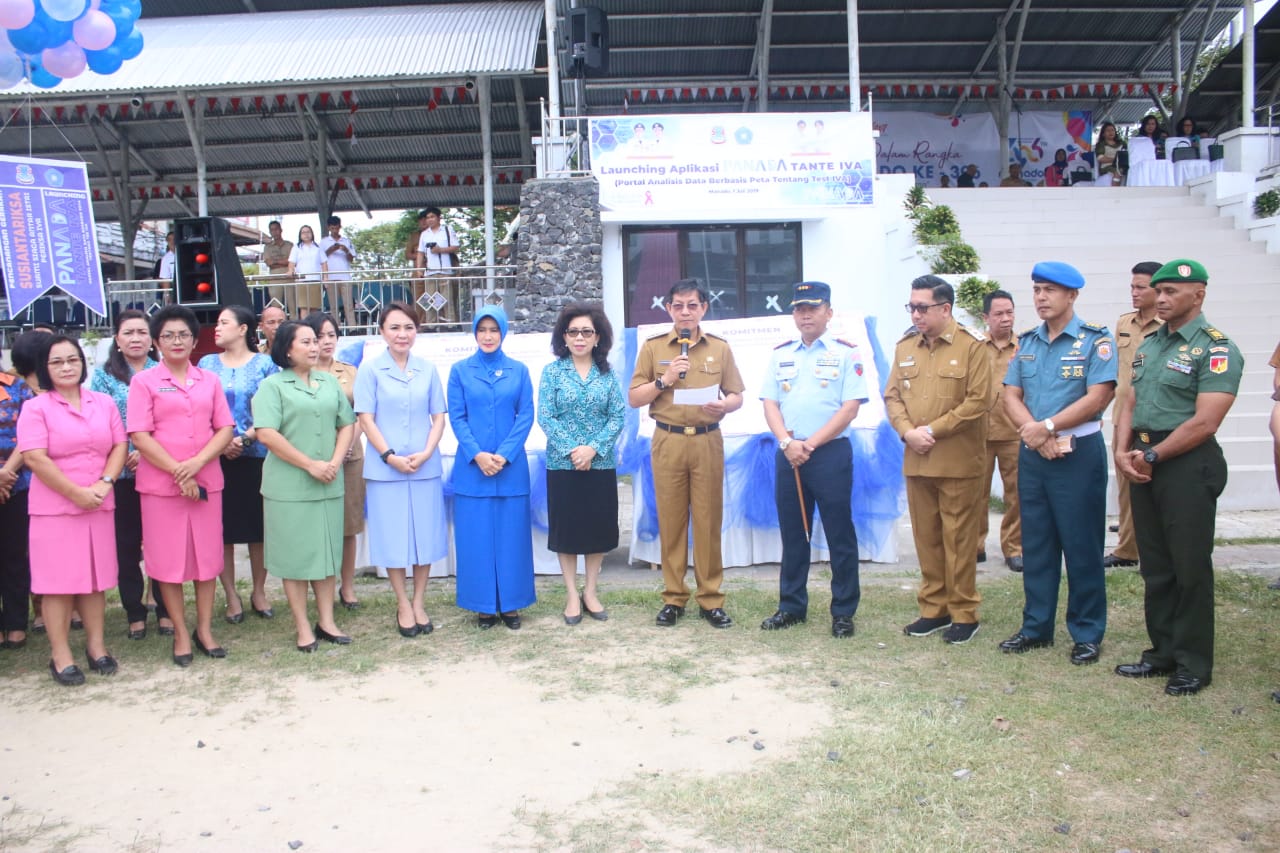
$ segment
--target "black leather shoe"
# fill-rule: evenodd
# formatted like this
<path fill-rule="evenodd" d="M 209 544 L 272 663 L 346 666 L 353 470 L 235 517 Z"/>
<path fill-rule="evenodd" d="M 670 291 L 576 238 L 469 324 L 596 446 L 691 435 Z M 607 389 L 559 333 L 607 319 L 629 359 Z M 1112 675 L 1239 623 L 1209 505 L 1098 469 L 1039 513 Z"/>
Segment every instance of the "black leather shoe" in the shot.
<path fill-rule="evenodd" d="M 1114 554 L 1109 554 L 1104 557 L 1103 564 L 1103 568 L 1133 567 L 1138 565 L 1138 561 L 1119 557 Z"/>
<path fill-rule="evenodd" d="M 1006 560 L 1006 564 L 1009 570 L 1016 573 L 1023 573 L 1023 557 L 1019 555 L 1007 558 Z"/>
<path fill-rule="evenodd" d="M 589 609 L 585 602 L 585 596 L 580 596 L 580 605 L 581 611 L 594 620 L 599 621 L 607 621 L 609 618 L 608 610 L 603 608 L 598 611 L 593 611 Z"/>
<path fill-rule="evenodd" d="M 199 651 L 207 657 L 215 659 L 223 659 L 227 657 L 227 652 L 222 646 L 206 647 L 199 637 L 198 632 L 193 632 L 193 642 L 195 649 Z"/>
<path fill-rule="evenodd" d="M 0 643 L 0 649 L 11 650 L 20 650 L 26 647 L 28 639 L 24 638 L 23 639 L 11 641 L 7 639 Z"/>
<path fill-rule="evenodd" d="M 1168 677 L 1174 674 L 1174 669 L 1155 666 L 1145 661 L 1141 661 L 1134 663 L 1117 665 L 1114 670 L 1115 674 L 1123 677 L 1134 678 Z"/>
<path fill-rule="evenodd" d="M 188 653 L 180 655 L 175 652 L 172 655 L 173 662 L 180 667 L 185 668 L 190 666 L 194 660 L 193 653 Z"/>
<path fill-rule="evenodd" d="M 658 626 L 667 627 L 674 626 L 679 619 L 685 615 L 685 607 L 667 604 L 661 608 L 656 617 L 655 621 Z"/>
<path fill-rule="evenodd" d="M 477 624 L 480 629 L 485 630 L 492 628 L 498 623 L 498 616 L 495 614 L 480 614 L 477 618 Z"/>
<path fill-rule="evenodd" d="M 296 647 L 299 652 L 304 653 L 312 653 L 317 650 L 319 641 L 318 639 L 314 639 L 311 643 L 304 645 L 297 645 Z"/>
<path fill-rule="evenodd" d="M 1168 680 L 1164 692 L 1169 695 L 1176 696 L 1183 696 L 1196 694 L 1209 685 L 1209 681 L 1201 679 L 1186 673 L 1177 673 Z"/>
<path fill-rule="evenodd" d="M 581 612 L 575 616 L 563 615 L 565 624 L 571 626 L 577 625 L 581 623 L 584 615 Z"/>
<path fill-rule="evenodd" d="M 320 627 L 318 623 L 312 627 L 317 639 L 338 645 L 347 645 L 351 644 L 352 640 L 350 636 L 338 634 L 331 634 Z"/>
<path fill-rule="evenodd" d="M 1053 647 L 1054 640 L 1033 639 L 1018 633 L 1008 639 L 999 643 L 998 648 L 1005 653 L 1021 654 L 1033 649 Z"/>
<path fill-rule="evenodd" d="M 976 563 L 982 563 L 987 561 L 987 555 L 985 550 L 980 550 L 977 554 L 976 559 Z"/>
<path fill-rule="evenodd" d="M 86 657 L 88 661 L 89 669 L 102 675 L 107 676 L 116 674 L 118 670 L 118 664 L 116 660 L 108 654 L 96 659 L 92 658 L 86 649 Z"/>
<path fill-rule="evenodd" d="M 408 627 L 401 626 L 398 622 L 398 613 L 395 618 L 397 628 L 400 635 L 406 638 L 412 638 L 417 636 L 422 632 L 416 623 Z"/>
<path fill-rule="evenodd" d="M 1072 648 L 1070 655 L 1070 662 L 1075 665 L 1083 665 L 1097 663 L 1100 658 L 1100 644 L 1096 643 L 1075 643 Z"/>
<path fill-rule="evenodd" d="M 416 624 L 420 635 L 425 636 L 431 634 L 434 630 L 434 624 L 430 621 L 424 624 L 420 623 Z"/>
<path fill-rule="evenodd" d="M 144 640 L 147 636 L 148 631 L 144 622 L 144 626 L 138 630 L 129 630 L 127 636 L 129 640 L 138 641 Z"/>
<path fill-rule="evenodd" d="M 175 628 L 172 626 L 168 626 L 158 625 L 157 631 L 160 636 L 168 636 L 170 637 L 175 636 Z"/>
<path fill-rule="evenodd" d="M 274 611 L 270 607 L 261 609 L 251 604 L 251 607 L 254 613 L 259 617 L 265 619 L 270 619 L 274 618 Z"/>
<path fill-rule="evenodd" d="M 715 628 L 722 629 L 730 627 L 733 623 L 731 617 L 728 616 L 722 608 L 714 608 L 709 610 L 700 608 L 700 616 Z"/>
<path fill-rule="evenodd" d="M 779 609 L 774 614 L 762 621 L 760 626 L 762 630 L 778 630 L 788 628 L 794 625 L 806 622 L 805 617 L 801 616 L 785 611 Z"/>
<path fill-rule="evenodd" d="M 339 593 L 338 598 L 341 606 L 348 610 L 355 610 L 361 608 L 361 603 L 357 600 L 348 600 L 342 597 L 341 593 Z"/>
<path fill-rule="evenodd" d="M 499 614 L 502 621 L 507 628 L 514 631 L 522 629 L 522 621 L 519 612 L 512 612 L 510 613 L 503 613 Z"/>
<path fill-rule="evenodd" d="M 850 638 L 854 636 L 855 632 L 855 626 L 852 616 L 833 616 L 831 631 L 833 637 L 838 638 Z"/>
<path fill-rule="evenodd" d="M 239 624 L 243 623 L 245 616 L 243 610 L 236 614 L 224 614 L 224 620 L 229 624 Z"/>
<path fill-rule="evenodd" d="M 65 686 L 78 686 L 84 684 L 85 680 L 84 674 L 78 667 L 73 664 L 59 671 L 52 660 L 50 659 L 49 668 L 52 678 L 59 684 Z"/>

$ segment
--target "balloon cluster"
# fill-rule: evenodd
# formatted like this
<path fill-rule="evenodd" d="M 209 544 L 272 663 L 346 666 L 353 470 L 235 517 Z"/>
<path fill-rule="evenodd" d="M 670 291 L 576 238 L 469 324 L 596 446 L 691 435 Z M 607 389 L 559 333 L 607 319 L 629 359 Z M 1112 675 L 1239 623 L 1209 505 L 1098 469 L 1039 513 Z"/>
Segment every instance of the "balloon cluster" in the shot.
<path fill-rule="evenodd" d="M 0 88 L 9 88 L 26 79 L 39 88 L 53 88 L 63 80 L 76 77 L 87 68 L 103 76 L 116 72 L 124 62 L 139 55 L 143 47 L 143 36 L 135 24 L 141 13 L 141 0 L 0 0 L 0 42 Z"/>

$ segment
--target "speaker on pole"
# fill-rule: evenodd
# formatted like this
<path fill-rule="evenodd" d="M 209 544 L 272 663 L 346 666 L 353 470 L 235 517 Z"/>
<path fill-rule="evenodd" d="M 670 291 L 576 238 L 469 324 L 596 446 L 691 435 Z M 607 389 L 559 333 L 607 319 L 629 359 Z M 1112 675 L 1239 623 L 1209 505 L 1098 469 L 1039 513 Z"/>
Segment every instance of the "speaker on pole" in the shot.
<path fill-rule="evenodd" d="M 605 76 L 608 72 L 608 35 L 607 16 L 601 8 L 590 6 L 581 6 L 569 9 L 566 15 L 567 44 L 569 76 L 576 77 Z"/>
<path fill-rule="evenodd" d="M 224 220 L 212 217 L 176 219 L 173 224 L 175 236 L 175 260 L 174 273 L 175 301 L 192 309 L 203 324 L 212 324 L 222 306 L 238 304 L 253 308 L 229 224 Z"/>

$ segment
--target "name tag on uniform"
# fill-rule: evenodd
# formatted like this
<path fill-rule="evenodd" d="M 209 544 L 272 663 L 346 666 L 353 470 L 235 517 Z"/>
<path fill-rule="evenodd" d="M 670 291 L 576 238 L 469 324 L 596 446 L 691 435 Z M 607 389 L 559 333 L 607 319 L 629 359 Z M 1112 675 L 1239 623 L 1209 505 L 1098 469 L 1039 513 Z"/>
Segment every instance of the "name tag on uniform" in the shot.
<path fill-rule="evenodd" d="M 1061 361 L 1085 361 L 1087 357 L 1083 355 L 1079 354 L 1075 354 L 1071 355 L 1066 355 L 1061 357 Z"/>
<path fill-rule="evenodd" d="M 169 393 L 178 391 L 179 389 L 175 387 L 169 386 L 158 386 L 156 390 L 160 393 Z"/>
<path fill-rule="evenodd" d="M 1172 360 L 1167 362 L 1166 367 L 1184 374 L 1191 374 L 1193 369 L 1192 365 Z"/>
<path fill-rule="evenodd" d="M 1017 356 L 1020 360 L 1031 361 L 1036 360 L 1036 356 L 1034 353 L 1028 354 L 1019 353 Z"/>

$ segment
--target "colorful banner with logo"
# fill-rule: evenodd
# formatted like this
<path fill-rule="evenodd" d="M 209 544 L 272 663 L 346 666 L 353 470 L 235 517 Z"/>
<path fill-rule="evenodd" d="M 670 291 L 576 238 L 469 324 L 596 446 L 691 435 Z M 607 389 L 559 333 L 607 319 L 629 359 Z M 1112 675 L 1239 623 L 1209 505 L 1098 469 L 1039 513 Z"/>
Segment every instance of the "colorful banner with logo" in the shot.
<path fill-rule="evenodd" d="M 4 197 L 0 209 L 0 259 L 11 318 L 55 286 L 99 315 L 105 314 L 105 298 L 86 168 L 84 163 L 0 156 L 0 190 Z"/>
<path fill-rule="evenodd" d="M 1043 181 L 1045 169 L 1052 163 L 1058 148 L 1065 151 L 1070 171 L 1080 167 L 1092 169 L 1093 163 L 1092 143 L 1093 137 L 1093 122 L 1091 110 L 1076 111 L 1015 113 L 1010 116 L 1008 154 L 1010 161 L 1021 164 L 1023 178 L 1035 186 Z"/>
<path fill-rule="evenodd" d="M 948 176 L 951 186 L 956 186 L 963 171 L 971 164 L 978 166 L 973 185 L 986 182 L 993 186 L 999 183 L 1002 151 L 995 119 L 988 113 L 954 116 L 902 111 L 880 111 L 874 115 L 874 125 L 879 134 L 876 140 L 877 170 L 881 173 L 914 173 L 918 184 L 935 187 L 940 185 L 942 176 Z"/>
<path fill-rule="evenodd" d="M 764 114 L 737 114 L 626 116 L 592 119 L 590 125 L 592 170 L 599 182 L 601 208 L 613 211 L 679 212 L 694 209 L 850 207 L 872 204 L 875 163 L 870 116 L 866 113 L 772 113 Z"/>

